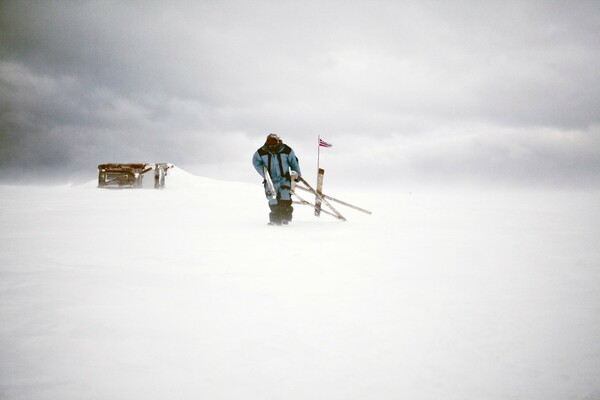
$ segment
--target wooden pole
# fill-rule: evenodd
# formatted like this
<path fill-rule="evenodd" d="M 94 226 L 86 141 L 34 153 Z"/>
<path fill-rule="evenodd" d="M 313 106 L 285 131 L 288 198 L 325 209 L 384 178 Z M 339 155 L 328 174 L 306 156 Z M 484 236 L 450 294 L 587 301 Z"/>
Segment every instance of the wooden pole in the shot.
<path fill-rule="evenodd" d="M 315 197 L 315 209 L 314 213 L 316 217 L 320 216 L 321 209 L 321 205 L 322 201 L 321 200 L 323 191 L 324 171 L 324 170 L 319 168 L 318 170 L 317 181 L 317 186 L 316 188 L 317 194 Z"/>
<path fill-rule="evenodd" d="M 359 207 L 348 203 L 343 201 L 324 194 L 322 194 L 323 198 L 331 200 L 356 210 L 370 215 L 372 212 L 368 210 Z"/>
<path fill-rule="evenodd" d="M 323 179 L 324 170 L 320 169 L 320 152 L 321 142 L 320 135 L 318 135 L 318 139 L 317 146 L 318 150 L 317 169 L 317 193 L 322 193 Z M 315 200 L 315 204 L 314 215 L 318 217 L 320 216 L 321 208 L 321 200 L 317 194 Z"/>

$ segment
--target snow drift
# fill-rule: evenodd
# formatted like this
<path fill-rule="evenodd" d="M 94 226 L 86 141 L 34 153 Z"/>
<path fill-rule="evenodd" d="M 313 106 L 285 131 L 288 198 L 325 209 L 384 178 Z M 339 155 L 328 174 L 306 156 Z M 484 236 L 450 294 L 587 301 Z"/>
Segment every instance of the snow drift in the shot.
<path fill-rule="evenodd" d="M 100 190 L 95 185 L 52 187 L 0 186 L 0 398 L 5 399 L 345 399 L 600 399 L 600 251 L 598 247 L 600 212 L 597 193 L 527 192 L 475 192 L 447 194 L 408 192 L 348 196 L 348 200 L 375 211 L 371 217 L 348 210 L 348 223 L 324 216 L 316 219 L 308 207 L 297 206 L 293 224 L 287 227 L 266 227 L 268 209 L 261 186 L 199 178 L 177 169 L 169 172 L 165 190 Z"/>

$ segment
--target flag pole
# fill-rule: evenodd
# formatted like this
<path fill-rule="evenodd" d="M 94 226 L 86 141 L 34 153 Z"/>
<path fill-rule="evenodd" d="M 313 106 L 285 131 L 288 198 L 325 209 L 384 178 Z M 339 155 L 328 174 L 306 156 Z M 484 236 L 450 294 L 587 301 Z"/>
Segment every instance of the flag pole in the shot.
<path fill-rule="evenodd" d="M 320 135 L 318 135 L 318 157 L 317 168 L 317 172 L 319 171 L 320 167 L 320 146 L 321 148 L 320 143 Z"/>
<path fill-rule="evenodd" d="M 322 199 L 320 197 L 322 193 L 323 181 L 323 177 L 324 171 L 320 169 L 320 154 L 321 142 L 320 135 L 318 135 L 318 150 L 317 173 L 317 188 L 315 200 L 315 208 L 314 212 L 315 216 L 320 216 Z"/>

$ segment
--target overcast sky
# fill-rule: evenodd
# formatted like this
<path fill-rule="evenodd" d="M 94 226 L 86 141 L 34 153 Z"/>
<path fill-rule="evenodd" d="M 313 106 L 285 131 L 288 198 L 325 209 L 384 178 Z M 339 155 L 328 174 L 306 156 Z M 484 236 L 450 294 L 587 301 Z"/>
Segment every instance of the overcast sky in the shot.
<path fill-rule="evenodd" d="M 94 179 L 97 164 L 107 162 L 171 162 L 195 174 L 221 179 L 254 182 L 257 178 L 249 160 L 269 132 L 276 132 L 298 152 L 305 176 L 315 175 L 318 134 L 335 146 L 321 151 L 321 165 L 331 177 L 359 182 L 479 182 L 504 185 L 600 186 L 600 1 L 82 1 L 0 1 L 0 179 L 51 176 L 55 179 L 68 179 L 81 171 Z"/>

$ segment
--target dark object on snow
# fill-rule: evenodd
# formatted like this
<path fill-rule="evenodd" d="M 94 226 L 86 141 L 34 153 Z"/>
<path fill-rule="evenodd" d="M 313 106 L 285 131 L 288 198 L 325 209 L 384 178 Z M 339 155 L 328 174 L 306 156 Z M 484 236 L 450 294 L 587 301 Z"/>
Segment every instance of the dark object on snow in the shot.
<path fill-rule="evenodd" d="M 98 188 L 140 188 L 145 187 L 144 183 L 144 176 L 148 176 L 150 171 L 154 171 L 154 186 L 149 186 L 161 190 L 165 184 L 165 179 L 168 169 L 174 166 L 171 164 L 163 163 L 147 164 L 143 163 L 121 164 L 111 163 L 98 165 Z"/>

